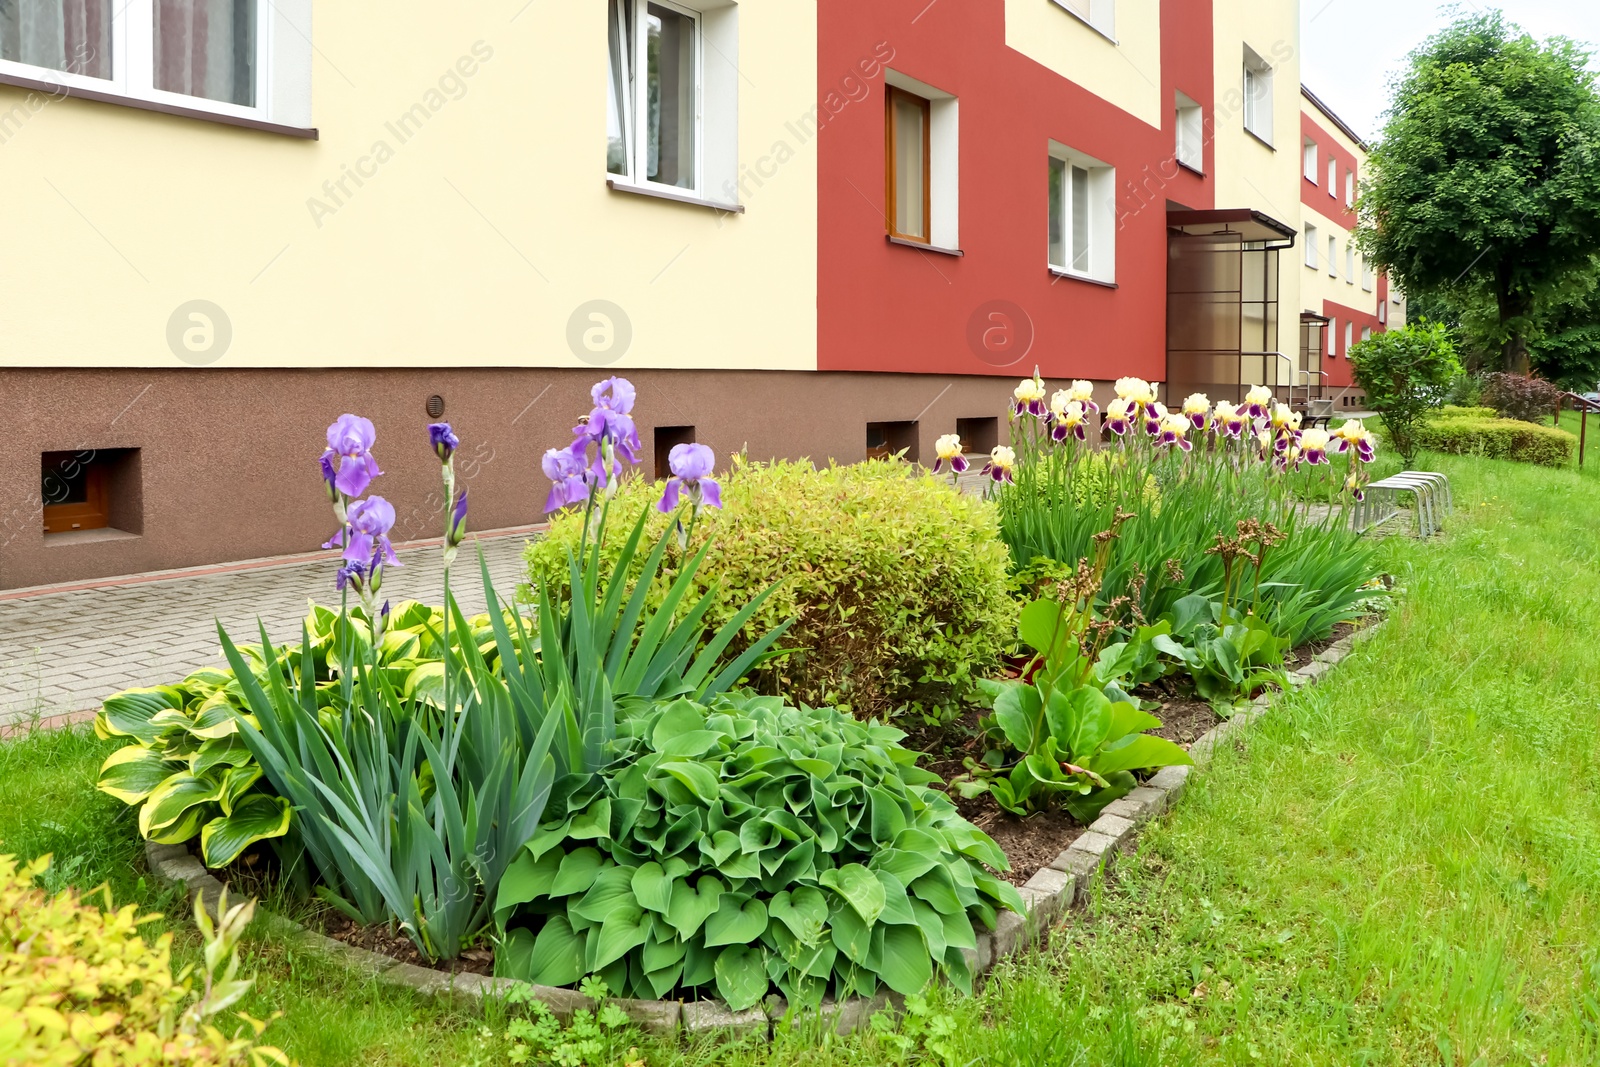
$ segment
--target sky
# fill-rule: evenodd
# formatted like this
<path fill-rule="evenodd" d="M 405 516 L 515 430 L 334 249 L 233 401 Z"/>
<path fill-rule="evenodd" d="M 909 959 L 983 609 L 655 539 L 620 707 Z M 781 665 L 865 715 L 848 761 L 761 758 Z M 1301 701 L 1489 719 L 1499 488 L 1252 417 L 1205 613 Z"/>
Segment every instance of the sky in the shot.
<path fill-rule="evenodd" d="M 1308 87 L 1359 134 L 1374 140 L 1382 128 L 1390 78 L 1404 67 L 1405 58 L 1413 48 L 1450 22 L 1449 8 L 1456 7 L 1467 13 L 1499 7 L 1516 23 L 1536 37 L 1565 36 L 1594 47 L 1600 44 L 1600 4 L 1592 0 L 1464 0 L 1451 5 L 1437 0 L 1302 0 L 1303 80 Z"/>

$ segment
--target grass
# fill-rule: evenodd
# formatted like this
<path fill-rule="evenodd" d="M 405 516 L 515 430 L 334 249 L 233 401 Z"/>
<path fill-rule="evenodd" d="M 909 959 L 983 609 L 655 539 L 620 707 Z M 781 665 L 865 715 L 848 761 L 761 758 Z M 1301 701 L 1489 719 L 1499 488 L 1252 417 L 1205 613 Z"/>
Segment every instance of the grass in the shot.
<path fill-rule="evenodd" d="M 975 999 L 932 995 L 941 1041 L 887 1034 L 841 1039 L 801 1034 L 732 1046 L 641 1044 L 647 1064 L 1105 1064 L 1475 1065 L 1600 1062 L 1600 809 L 1595 687 L 1600 675 L 1600 599 L 1587 581 L 1600 564 L 1600 470 L 1551 471 L 1505 463 L 1431 457 L 1421 465 L 1451 475 L 1458 509 L 1447 536 L 1426 545 L 1390 540 L 1384 552 L 1405 593 L 1386 626 L 1320 687 L 1284 700 L 1238 750 L 1225 750 L 1085 912 L 1075 913 L 1042 953 L 1003 967 Z M 385 989 L 277 942 L 252 944 L 258 988 L 245 1010 L 285 1013 L 268 1036 L 307 1066 L 504 1063 L 479 1032 L 503 1027 L 499 1008 L 486 1017 Z M 0 848 L 25 854 L 56 853 L 58 882 L 111 885 L 117 897 L 172 911 L 182 903 L 142 882 L 131 814 L 90 787 L 106 747 L 79 732 L 36 735 L 0 747 Z M 624 1062 L 620 1046 L 600 1062 Z"/>

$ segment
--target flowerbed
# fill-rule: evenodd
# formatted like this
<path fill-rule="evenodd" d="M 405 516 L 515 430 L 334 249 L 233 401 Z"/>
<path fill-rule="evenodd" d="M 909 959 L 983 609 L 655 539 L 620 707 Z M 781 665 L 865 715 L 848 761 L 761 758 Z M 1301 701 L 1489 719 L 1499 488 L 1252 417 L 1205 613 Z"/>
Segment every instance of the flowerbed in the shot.
<path fill-rule="evenodd" d="M 1359 424 L 1312 432 L 1258 390 L 1244 409 L 1191 397 L 1180 414 L 1166 411 L 1147 383 L 1125 380 L 1104 422 L 1111 446 L 1090 451 L 1086 384 L 1046 397 L 1038 376 L 1019 386 L 1012 440 L 989 458 L 994 503 L 954 496 L 930 476 L 887 464 L 809 474 L 795 467 L 756 468 L 722 480 L 705 445 L 678 445 L 664 487 L 624 478 L 639 455 L 631 384 L 602 381 L 571 445 L 543 457 L 559 534 L 536 550 L 524 606 L 465 619 L 449 591 L 450 569 L 466 534 L 467 500 L 454 483 L 455 434 L 443 424 L 429 428 L 444 487 L 445 607 L 385 601 L 393 508 L 374 494 L 376 429 L 352 414 L 332 425 L 321 467 L 337 529 L 339 609 L 313 609 L 299 643 L 242 645 L 220 632 L 228 667 L 108 700 L 98 729 L 132 742 L 106 762 L 100 787 L 141 809 L 140 832 L 164 846 L 194 841 L 213 868 L 268 847 L 284 889 L 316 896 L 347 919 L 352 940 L 391 944 L 398 933 L 432 967 L 491 960 L 495 975 L 556 987 L 596 981 L 630 998 L 719 999 L 744 1010 L 775 991 L 797 1008 L 887 991 L 912 995 L 937 976 L 969 989 L 987 933 L 998 939 L 1030 900 L 1011 884 L 1007 854 L 979 827 L 1027 815 L 1089 827 L 1163 768 L 1181 769 L 1193 759 L 1158 716 L 1161 691 L 1227 718 L 1269 684 L 1286 685 L 1285 652 L 1326 637 L 1370 596 L 1371 553 L 1336 521 L 1305 520 L 1295 480 L 1323 478 L 1328 501 L 1360 494 L 1374 445 Z M 892 662 L 785 673 L 796 650 L 852 625 L 841 612 L 808 630 L 803 606 L 849 599 L 892 598 L 866 645 Z M 834 694 L 877 692 L 881 711 L 897 711 L 942 686 L 945 696 L 920 706 L 920 739 L 939 756 L 963 753 L 949 781 L 917 767 L 921 755 L 861 707 L 813 707 L 784 689 L 799 676 Z M 831 496 L 856 525 L 829 556 L 773 546 L 787 488 L 808 508 Z M 964 468 L 959 441 L 945 438 L 936 473 Z M 827 543 L 821 530 L 798 522 L 797 544 Z M 1017 572 L 1006 576 L 993 514 Z M 964 696 L 984 705 L 963 731 Z M 752 677 L 779 692 L 758 696 L 745 686 Z M 502 604 L 482 567 L 487 603 Z M 754 517 L 723 516 L 748 502 Z M 929 574 L 919 599 L 911 575 Z"/>

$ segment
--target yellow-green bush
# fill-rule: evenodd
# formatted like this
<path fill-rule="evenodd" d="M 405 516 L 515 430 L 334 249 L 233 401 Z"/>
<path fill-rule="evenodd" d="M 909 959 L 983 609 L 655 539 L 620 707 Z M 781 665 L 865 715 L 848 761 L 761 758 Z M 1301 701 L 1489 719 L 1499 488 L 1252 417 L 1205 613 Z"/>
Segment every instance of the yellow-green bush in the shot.
<path fill-rule="evenodd" d="M 173 975 L 170 932 L 148 943 L 138 929 L 158 916 L 138 917 L 136 906 L 103 910 L 83 904 L 71 890 L 51 897 L 34 887 L 34 880 L 48 868 L 48 856 L 20 869 L 12 856 L 0 856 L 0 1063 L 106 1067 L 157 1067 L 161 1065 L 286 1065 L 289 1061 L 276 1049 L 254 1044 L 266 1024 L 240 1014 L 247 1036 L 227 1036 L 208 1020 L 243 998 L 251 982 L 237 979 L 237 942 L 254 909 L 247 903 L 228 911 L 216 928 L 197 903 L 197 918 L 207 942 L 202 988 L 196 991 L 192 968 Z"/>
<path fill-rule="evenodd" d="M 955 709 L 971 692 L 975 679 L 991 671 L 1015 626 L 1016 608 L 1007 588 L 1008 553 L 999 536 L 994 507 L 891 459 L 817 470 L 808 463 L 746 464 L 723 480 L 723 510 L 703 512 L 690 551 L 709 539 L 712 547 L 695 580 L 700 590 L 719 588 L 708 621 L 714 630 L 774 582 L 780 585 L 745 630 L 745 640 L 754 639 L 792 616 L 797 621 L 781 644 L 801 651 L 763 667 L 753 680 L 759 689 L 803 702 L 847 707 L 859 716 L 875 716 L 910 707 L 934 716 Z M 528 547 L 529 577 L 566 588 L 568 548 L 576 549 L 582 530 L 581 514 L 556 516 L 548 536 Z M 612 504 L 613 528 L 630 529 L 641 509 L 652 508 L 647 536 L 654 541 L 672 520 L 652 510 L 662 487 L 637 480 L 626 485 Z M 683 557 L 674 547 L 652 598 L 658 604 Z M 614 560 L 620 553 L 620 530 L 607 555 Z"/>
<path fill-rule="evenodd" d="M 1557 467 L 1571 465 L 1577 444 L 1577 437 L 1562 429 L 1504 418 L 1436 418 L 1417 430 L 1417 443 L 1421 448 L 1449 454 L 1472 455 Z"/>
<path fill-rule="evenodd" d="M 1494 419 L 1499 417 L 1499 413 L 1492 407 L 1466 407 L 1446 404 L 1439 409 L 1434 417 L 1443 419 L 1458 418 Z"/>

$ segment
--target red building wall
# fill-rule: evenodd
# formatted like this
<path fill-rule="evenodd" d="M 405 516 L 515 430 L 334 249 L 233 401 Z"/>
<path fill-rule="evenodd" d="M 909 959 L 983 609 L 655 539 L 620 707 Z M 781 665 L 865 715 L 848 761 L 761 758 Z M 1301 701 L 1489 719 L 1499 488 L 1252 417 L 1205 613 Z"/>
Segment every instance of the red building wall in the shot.
<path fill-rule="evenodd" d="M 1166 212 L 1169 200 L 1197 210 L 1214 206 L 1210 180 L 1174 163 L 1177 88 L 1213 111 L 1210 0 L 1163 0 L 1164 124 L 1159 131 L 1005 46 L 1004 0 L 967 0 L 930 4 L 925 0 L 819 0 L 819 83 L 827 112 L 830 88 L 873 70 L 865 99 L 838 97 L 819 139 L 819 370 L 888 371 L 929 374 L 1022 376 L 1038 365 L 1047 378 L 1141 376 L 1158 381 L 1165 376 Z M 959 257 L 888 243 L 885 228 L 885 66 L 959 98 Z M 1047 269 L 1047 155 L 1051 139 L 1114 165 L 1118 190 L 1115 287 L 1056 276 Z M 1028 347 L 985 344 L 985 330 L 1009 327 Z"/>
<path fill-rule="evenodd" d="M 1355 230 L 1357 223 L 1357 213 L 1345 203 L 1345 175 L 1353 170 L 1359 183 L 1361 173 L 1358 160 L 1353 154 L 1336 142 L 1334 135 L 1322 127 L 1309 115 L 1302 111 L 1302 144 L 1306 137 L 1316 142 L 1318 147 L 1318 179 L 1316 184 L 1304 177 L 1302 164 L 1301 196 L 1304 204 L 1348 230 Z M 1331 197 L 1326 186 L 1329 158 L 1336 160 L 1339 168 L 1336 187 Z"/>
<path fill-rule="evenodd" d="M 1353 340 L 1359 344 L 1363 329 L 1371 329 L 1374 334 L 1385 332 L 1388 327 L 1378 318 L 1377 309 L 1388 300 L 1388 281 L 1386 275 L 1379 275 L 1375 281 L 1376 299 L 1368 306 L 1357 308 L 1326 300 L 1321 313 L 1337 321 L 1333 356 L 1324 356 L 1324 370 L 1329 373 L 1328 385 L 1340 389 L 1354 385 L 1345 340 L 1345 323 L 1354 323 Z"/>

